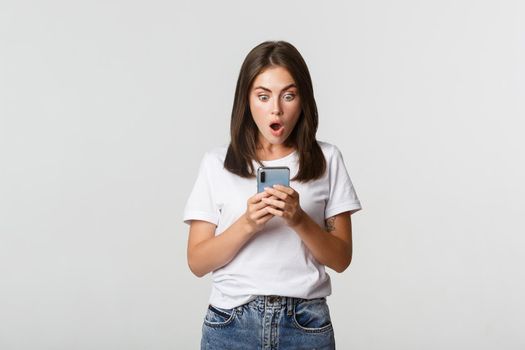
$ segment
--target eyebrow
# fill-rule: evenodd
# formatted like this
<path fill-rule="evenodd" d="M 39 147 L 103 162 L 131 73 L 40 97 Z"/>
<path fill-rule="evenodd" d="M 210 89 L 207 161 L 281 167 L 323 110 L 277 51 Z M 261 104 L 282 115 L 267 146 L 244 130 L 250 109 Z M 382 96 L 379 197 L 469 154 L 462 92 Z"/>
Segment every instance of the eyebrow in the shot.
<path fill-rule="evenodd" d="M 298 88 L 297 87 L 295 84 L 296 83 L 292 83 L 284 87 L 281 91 L 288 89 L 292 87 Z M 273 92 L 271 90 L 265 87 L 261 86 L 258 86 L 254 88 L 254 90 L 258 89 L 262 89 L 269 92 Z"/>

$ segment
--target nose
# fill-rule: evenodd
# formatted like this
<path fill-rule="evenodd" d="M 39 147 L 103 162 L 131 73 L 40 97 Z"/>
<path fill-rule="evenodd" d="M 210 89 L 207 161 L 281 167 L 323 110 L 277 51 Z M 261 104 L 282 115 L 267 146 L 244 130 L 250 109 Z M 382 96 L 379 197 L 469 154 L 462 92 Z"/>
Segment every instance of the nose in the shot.
<path fill-rule="evenodd" d="M 280 99 L 275 99 L 273 104 L 273 108 L 272 113 L 274 115 L 278 115 L 282 114 L 282 111 L 280 103 Z"/>

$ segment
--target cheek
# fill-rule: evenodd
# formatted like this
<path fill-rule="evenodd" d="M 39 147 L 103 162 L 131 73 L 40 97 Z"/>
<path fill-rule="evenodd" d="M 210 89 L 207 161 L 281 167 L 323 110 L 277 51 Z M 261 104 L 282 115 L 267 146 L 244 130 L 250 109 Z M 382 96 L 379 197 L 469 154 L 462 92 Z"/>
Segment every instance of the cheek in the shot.
<path fill-rule="evenodd" d="M 299 113 L 301 109 L 301 104 L 299 99 L 295 99 L 294 101 L 283 104 L 284 108 L 286 109 L 288 113 L 292 115 L 296 114 L 300 114 Z"/>
<path fill-rule="evenodd" d="M 270 104 L 268 103 L 264 103 L 260 101 L 256 100 L 255 100 L 251 102 L 251 108 L 254 113 L 261 114 L 267 113 L 268 109 L 271 108 Z"/>
<path fill-rule="evenodd" d="M 250 105 L 250 108 L 252 112 L 252 114 L 260 114 L 262 109 L 261 105 L 256 102 L 252 102 Z"/>
<path fill-rule="evenodd" d="M 263 106 L 259 103 L 255 102 L 251 102 L 250 105 L 250 110 L 252 115 L 255 122 L 259 127 L 264 123 L 266 112 Z"/>
<path fill-rule="evenodd" d="M 271 105 L 270 103 L 266 103 L 256 100 L 254 100 L 250 102 L 250 109 L 253 115 L 257 115 L 263 117 L 267 115 L 270 110 L 271 112 Z"/>
<path fill-rule="evenodd" d="M 289 117 L 289 121 L 290 123 L 294 123 L 299 119 L 301 112 L 301 108 L 300 104 L 295 104 L 297 105 L 291 105 L 287 107 L 286 113 Z"/>

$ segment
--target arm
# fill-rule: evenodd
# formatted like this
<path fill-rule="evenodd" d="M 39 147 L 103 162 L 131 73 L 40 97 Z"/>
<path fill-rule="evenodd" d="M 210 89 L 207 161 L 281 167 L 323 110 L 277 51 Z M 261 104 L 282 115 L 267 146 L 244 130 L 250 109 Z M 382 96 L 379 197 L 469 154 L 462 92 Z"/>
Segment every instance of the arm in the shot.
<path fill-rule="evenodd" d="M 308 214 L 304 213 L 303 219 L 296 225 L 292 227 L 297 233 L 316 259 L 321 263 L 340 273 L 344 271 L 350 265 L 352 257 L 352 238 L 351 217 L 348 212 L 343 212 L 326 220 L 326 231 L 319 226 Z"/>
<path fill-rule="evenodd" d="M 221 234 L 215 237 L 215 225 L 205 221 L 193 220 L 190 227 L 187 252 L 188 264 L 190 269 L 196 276 L 201 277 L 212 271 L 225 265 L 230 262 L 240 249 L 252 236 L 247 225 L 241 217 L 226 230 Z"/>
<path fill-rule="evenodd" d="M 277 185 L 272 188 L 267 188 L 265 191 L 274 196 L 270 198 L 263 198 L 263 201 L 271 205 L 268 210 L 272 214 L 283 217 L 291 228 L 297 233 L 319 263 L 323 264 L 338 272 L 342 272 L 349 266 L 352 256 L 352 235 L 351 220 L 349 212 L 344 212 L 330 218 L 325 221 L 326 227 L 326 231 L 322 228 L 305 212 L 301 208 L 299 204 L 299 194 L 290 187 Z"/>
<path fill-rule="evenodd" d="M 197 220 L 192 220 L 190 227 L 190 231 L 188 240 L 187 255 L 188 264 L 190 269 L 196 276 L 200 277 L 227 264 L 236 256 L 238 252 L 264 225 L 273 215 L 268 213 L 267 209 L 268 205 L 260 200 L 270 195 L 262 191 L 248 199 L 247 208 L 246 212 L 226 230 L 216 237 L 215 232 L 216 225 L 205 221 Z"/>

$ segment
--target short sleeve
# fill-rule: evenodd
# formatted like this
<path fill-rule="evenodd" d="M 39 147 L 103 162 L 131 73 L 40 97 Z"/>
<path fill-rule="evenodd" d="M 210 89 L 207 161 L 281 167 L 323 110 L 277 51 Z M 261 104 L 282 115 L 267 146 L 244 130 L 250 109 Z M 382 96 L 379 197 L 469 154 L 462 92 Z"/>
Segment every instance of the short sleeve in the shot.
<path fill-rule="evenodd" d="M 210 155 L 206 153 L 201 162 L 196 180 L 186 204 L 183 217 L 184 223 L 191 224 L 191 220 L 203 220 L 217 225 L 219 221 L 219 210 L 218 206 L 214 200 L 214 189 L 211 182 L 210 165 Z"/>
<path fill-rule="evenodd" d="M 329 197 L 326 204 L 325 211 L 325 218 L 329 218 L 341 213 L 348 211 L 352 214 L 360 210 L 361 210 L 361 204 L 353 185 L 350 177 L 345 166 L 341 152 L 335 145 L 334 147 L 332 156 L 327 165 L 329 173 L 328 175 L 329 185 Z"/>

